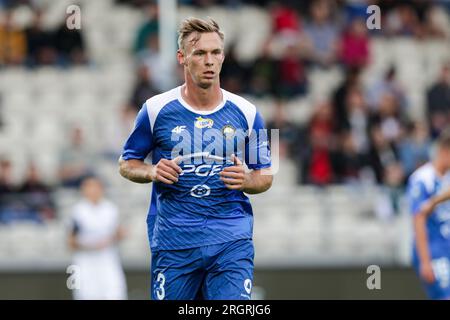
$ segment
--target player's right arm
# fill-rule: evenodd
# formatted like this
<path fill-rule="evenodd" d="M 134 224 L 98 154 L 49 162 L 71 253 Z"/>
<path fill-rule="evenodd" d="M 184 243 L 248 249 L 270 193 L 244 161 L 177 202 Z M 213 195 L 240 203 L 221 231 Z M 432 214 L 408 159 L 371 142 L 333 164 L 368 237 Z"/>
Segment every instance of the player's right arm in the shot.
<path fill-rule="evenodd" d="M 420 274 L 424 281 L 431 283 L 435 281 L 434 273 L 432 267 L 427 228 L 427 220 L 432 211 L 423 211 L 422 208 L 426 202 L 427 198 L 424 185 L 420 182 L 413 184 L 410 191 L 411 203 L 411 209 L 414 216 L 413 221 L 416 241 L 416 248 L 420 263 Z"/>
<path fill-rule="evenodd" d="M 418 254 L 420 261 L 420 272 L 421 276 L 426 282 L 431 283 L 435 281 L 434 275 L 431 262 L 431 258 L 429 250 L 427 229 L 426 228 L 426 223 L 427 215 L 422 213 L 418 213 L 414 218 L 414 226 L 416 237 L 416 245 Z"/>
<path fill-rule="evenodd" d="M 414 222 L 414 228 L 415 226 L 417 248 L 419 256 L 421 263 L 421 268 L 420 272 L 425 281 L 431 283 L 435 281 L 434 273 L 432 267 L 430 254 L 428 248 L 428 242 L 426 226 L 426 220 L 431 214 L 434 210 L 436 206 L 440 203 L 450 200 L 450 189 L 445 192 L 429 199 L 423 203 L 419 212 L 415 217 Z"/>
<path fill-rule="evenodd" d="M 153 135 L 147 110 L 146 102 L 136 117 L 134 129 L 127 140 L 125 144 L 123 153 L 119 160 L 119 171 L 122 176 L 127 179 L 134 182 L 139 183 L 160 182 L 168 184 L 172 184 L 178 182 L 178 176 L 181 172 L 181 169 L 178 165 L 178 159 L 168 160 L 170 159 L 161 159 L 156 165 L 148 164 L 143 161 L 154 148 Z"/>
<path fill-rule="evenodd" d="M 122 177 L 134 182 L 139 183 L 148 183 L 154 181 L 152 174 L 153 170 L 153 166 L 149 164 L 144 163 L 144 161 L 135 159 L 125 160 L 120 156 L 119 163 L 119 171 Z"/>
<path fill-rule="evenodd" d="M 134 182 L 138 183 L 161 182 L 168 184 L 176 183 L 182 170 L 178 165 L 178 159 L 170 160 L 166 159 L 162 159 L 155 165 L 148 164 L 141 160 L 133 159 L 125 160 L 121 157 L 119 160 L 119 170 L 121 175 L 125 178 Z"/>

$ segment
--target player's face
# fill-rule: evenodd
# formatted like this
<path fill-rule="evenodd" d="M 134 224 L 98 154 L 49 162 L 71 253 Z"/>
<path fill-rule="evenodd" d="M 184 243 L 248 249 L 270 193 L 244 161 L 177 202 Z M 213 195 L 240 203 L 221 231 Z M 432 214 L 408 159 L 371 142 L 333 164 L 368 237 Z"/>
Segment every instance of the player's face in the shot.
<path fill-rule="evenodd" d="M 102 185 L 98 180 L 91 178 L 89 178 L 84 181 L 81 188 L 83 194 L 85 198 L 86 198 L 92 202 L 96 202 L 100 200 L 103 196 L 103 189 Z"/>
<path fill-rule="evenodd" d="M 195 84 L 203 88 L 207 88 L 214 84 L 219 82 L 219 76 L 224 58 L 223 41 L 217 33 L 213 32 L 209 33 L 201 33 L 198 41 L 194 42 L 192 41 L 198 34 L 191 34 L 186 40 L 184 53 L 179 53 L 179 59 L 180 63 L 184 64 L 188 77 L 190 77 Z"/>

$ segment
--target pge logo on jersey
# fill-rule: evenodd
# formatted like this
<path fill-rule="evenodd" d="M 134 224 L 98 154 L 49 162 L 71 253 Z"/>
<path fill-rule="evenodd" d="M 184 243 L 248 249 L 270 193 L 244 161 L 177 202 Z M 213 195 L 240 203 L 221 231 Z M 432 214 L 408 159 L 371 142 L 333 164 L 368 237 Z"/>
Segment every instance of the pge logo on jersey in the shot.
<path fill-rule="evenodd" d="M 206 164 L 198 166 L 189 164 L 185 165 L 184 164 L 182 171 L 180 175 L 181 176 L 188 173 L 193 173 L 197 176 L 203 177 L 216 175 L 217 174 L 222 170 L 223 166 L 224 165 L 212 165 Z"/>

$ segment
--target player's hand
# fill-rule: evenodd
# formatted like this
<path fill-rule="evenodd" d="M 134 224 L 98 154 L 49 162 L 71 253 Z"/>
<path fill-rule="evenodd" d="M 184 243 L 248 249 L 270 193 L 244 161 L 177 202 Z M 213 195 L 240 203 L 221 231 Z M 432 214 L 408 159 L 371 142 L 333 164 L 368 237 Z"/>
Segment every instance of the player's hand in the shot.
<path fill-rule="evenodd" d="M 428 283 L 433 283 L 435 280 L 435 278 L 431 263 L 426 263 L 421 265 L 420 274 L 423 280 Z"/>
<path fill-rule="evenodd" d="M 181 160 L 180 156 L 172 160 L 166 159 L 161 159 L 157 164 L 152 167 L 151 178 L 153 182 L 161 182 L 167 184 L 172 184 L 178 182 L 178 178 L 182 170 L 178 165 Z"/>
<path fill-rule="evenodd" d="M 224 168 L 220 173 L 220 178 L 224 183 L 227 188 L 233 190 L 243 190 L 245 186 L 246 178 L 245 168 L 244 168 L 243 164 L 238 157 L 234 155 L 231 155 L 231 159 L 235 165 Z"/>

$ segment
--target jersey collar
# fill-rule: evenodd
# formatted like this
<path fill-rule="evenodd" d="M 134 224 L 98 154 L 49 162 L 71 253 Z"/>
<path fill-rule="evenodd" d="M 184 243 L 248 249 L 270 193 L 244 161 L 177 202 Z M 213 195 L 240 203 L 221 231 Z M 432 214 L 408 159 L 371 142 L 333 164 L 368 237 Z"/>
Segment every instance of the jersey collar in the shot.
<path fill-rule="evenodd" d="M 181 93 L 182 87 L 183 86 L 179 86 L 176 90 L 177 96 L 178 101 L 187 109 L 192 112 L 196 114 L 205 115 L 209 115 L 214 113 L 220 110 L 225 104 L 227 100 L 225 91 L 221 88 L 222 94 L 222 100 L 220 104 L 213 109 L 211 110 L 197 110 L 195 109 L 186 102 L 183 98 Z"/>

